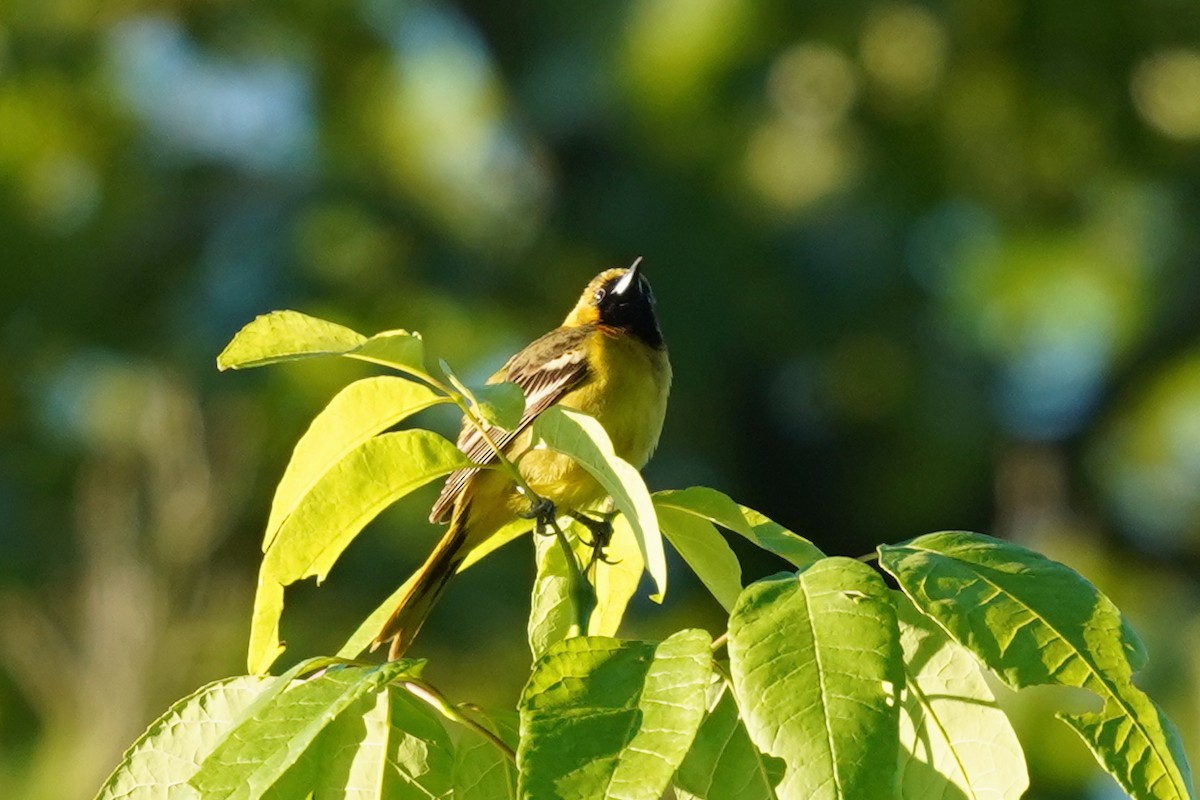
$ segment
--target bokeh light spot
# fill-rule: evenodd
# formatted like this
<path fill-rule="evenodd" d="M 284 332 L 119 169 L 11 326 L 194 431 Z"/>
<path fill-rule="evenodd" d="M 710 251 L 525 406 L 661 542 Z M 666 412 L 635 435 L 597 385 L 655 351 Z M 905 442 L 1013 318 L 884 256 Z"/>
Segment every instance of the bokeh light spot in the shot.
<path fill-rule="evenodd" d="M 1158 51 L 1143 61 L 1135 68 L 1131 80 L 1131 91 L 1136 108 L 1147 123 L 1165 135 L 1178 139 L 1200 139 L 1200 51 L 1188 49 Z"/>
<path fill-rule="evenodd" d="M 873 9 L 866 18 L 860 42 L 863 66 L 870 77 L 882 90 L 900 100 L 909 100 L 929 94 L 938 86 L 944 72 L 947 46 L 945 29 L 940 20 L 926 9 L 913 5 L 884 5 Z"/>

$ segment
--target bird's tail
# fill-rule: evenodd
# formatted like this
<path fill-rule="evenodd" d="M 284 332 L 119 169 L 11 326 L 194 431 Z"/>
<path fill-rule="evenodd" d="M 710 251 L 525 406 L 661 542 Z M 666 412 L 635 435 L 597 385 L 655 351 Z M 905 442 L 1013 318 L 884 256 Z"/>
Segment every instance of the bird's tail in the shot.
<path fill-rule="evenodd" d="M 447 532 L 421 567 L 407 582 L 407 589 L 393 612 L 374 641 L 371 649 L 390 641 L 389 659 L 394 660 L 403 656 L 450 580 L 467 554 L 465 545 L 467 532 L 465 507 L 457 509 Z"/>

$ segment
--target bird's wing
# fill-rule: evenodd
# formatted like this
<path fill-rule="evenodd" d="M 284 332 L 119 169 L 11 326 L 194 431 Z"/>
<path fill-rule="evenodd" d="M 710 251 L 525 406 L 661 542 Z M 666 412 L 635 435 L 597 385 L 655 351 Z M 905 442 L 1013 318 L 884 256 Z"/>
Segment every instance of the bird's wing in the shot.
<path fill-rule="evenodd" d="M 487 430 L 492 441 L 502 451 L 544 411 L 584 380 L 588 373 L 587 338 L 592 331 L 590 326 L 558 328 L 539 338 L 512 357 L 493 378 L 492 382 L 511 381 L 521 388 L 525 396 L 525 407 L 517 426 L 510 430 L 488 425 Z M 457 498 L 479 469 L 472 467 L 455 471 L 448 478 L 430 513 L 430 520 L 436 523 L 448 520 Z M 475 464 L 489 464 L 497 459 L 491 445 L 474 426 L 464 422 L 456 446 Z"/>

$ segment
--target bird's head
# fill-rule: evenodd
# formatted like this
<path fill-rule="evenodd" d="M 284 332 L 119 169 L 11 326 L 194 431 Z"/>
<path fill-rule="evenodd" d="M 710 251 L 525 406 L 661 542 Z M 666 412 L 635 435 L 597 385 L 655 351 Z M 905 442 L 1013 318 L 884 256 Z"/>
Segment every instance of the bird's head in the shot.
<path fill-rule="evenodd" d="M 655 312 L 655 298 L 641 267 L 642 260 L 639 256 L 630 267 L 605 270 L 591 280 L 563 324 L 570 327 L 592 324 L 630 334 L 655 347 L 663 347 L 663 340 Z"/>

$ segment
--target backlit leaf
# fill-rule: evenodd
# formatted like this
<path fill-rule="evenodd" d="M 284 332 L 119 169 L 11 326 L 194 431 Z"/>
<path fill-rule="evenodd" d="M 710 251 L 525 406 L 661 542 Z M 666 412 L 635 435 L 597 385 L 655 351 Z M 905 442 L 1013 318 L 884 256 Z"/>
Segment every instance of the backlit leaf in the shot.
<path fill-rule="evenodd" d="M 657 588 L 657 593 L 652 598 L 660 602 L 666 591 L 667 579 L 665 555 L 653 503 L 638 470 L 615 454 L 606 432 L 596 420 L 584 414 L 558 406 L 552 406 L 538 416 L 533 424 L 535 441 L 540 439 L 549 449 L 568 455 L 589 472 L 612 498 L 616 506 L 628 519 L 640 547 L 647 569 Z"/>
<path fill-rule="evenodd" d="M 823 553 L 810 542 L 769 519 L 758 511 L 738 504 L 726 495 L 716 490 L 705 487 L 691 487 L 686 489 L 655 492 L 653 499 L 656 507 L 673 509 L 702 518 L 741 535 L 760 547 L 781 557 L 801 569 L 824 557 Z"/>
<path fill-rule="evenodd" d="M 938 626 L 915 610 L 905 596 L 894 593 L 904 658 L 906 682 L 901 704 L 898 782 L 900 800 L 1018 800 L 1029 785 L 1022 750 L 1006 714 L 998 707 L 976 659 L 965 649 L 948 638 Z"/>
<path fill-rule="evenodd" d="M 783 759 L 787 768 L 777 794 L 786 800 L 851 800 L 892 797 L 897 759 L 898 694 L 903 681 L 901 652 L 893 607 L 882 580 L 869 566 L 847 558 L 826 558 L 797 574 L 787 573 L 753 583 L 741 595 L 730 620 L 728 649 L 736 698 L 751 739 L 763 752 Z"/>
<path fill-rule="evenodd" d="M 902 589 L 916 605 L 1013 688 L 1044 684 L 1080 687 L 1096 693 L 1104 702 L 1100 712 L 1057 715 L 1083 738 L 1099 761 L 1133 797 L 1172 800 L 1194 797 L 1190 772 L 1176 729 L 1157 706 L 1132 681 L 1133 673 L 1146 664 L 1143 646 L 1111 601 L 1073 570 L 1032 551 L 980 534 L 948 532 L 923 536 L 900 545 L 879 547 L 880 564 L 896 577 Z"/>

